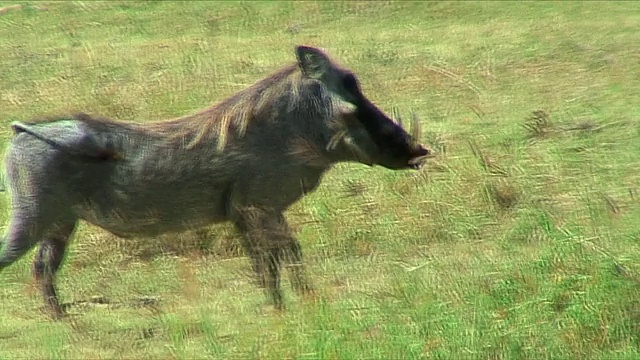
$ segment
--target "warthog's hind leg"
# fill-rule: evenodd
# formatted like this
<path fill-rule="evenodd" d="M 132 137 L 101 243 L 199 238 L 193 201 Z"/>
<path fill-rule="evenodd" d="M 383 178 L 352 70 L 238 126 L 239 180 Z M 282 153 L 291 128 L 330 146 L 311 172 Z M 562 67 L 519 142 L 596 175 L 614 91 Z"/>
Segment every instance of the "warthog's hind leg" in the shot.
<path fill-rule="evenodd" d="M 43 231 L 43 226 L 31 217 L 25 214 L 16 213 L 12 217 L 1 244 L 0 245 L 0 271 L 17 261 L 39 242 L 42 238 Z"/>
<path fill-rule="evenodd" d="M 51 217 L 44 216 L 37 206 L 26 207 L 32 211 L 27 213 L 18 208 L 12 215 L 2 243 L 0 255 L 0 271 L 17 261 L 39 242 L 42 244 L 38 252 L 34 266 L 34 274 L 48 305 L 54 312 L 55 317 L 61 314 L 54 288 L 54 276 L 63 258 L 67 239 L 73 230 L 75 221 L 65 222 L 56 221 Z"/>
<path fill-rule="evenodd" d="M 1 250 L 0 257 L 0 271 L 7 267 L 18 260 L 32 248 L 38 240 L 37 238 L 26 235 L 22 235 L 12 236 L 11 231 L 9 231 L 0 245 Z"/>
<path fill-rule="evenodd" d="M 69 238 L 73 232 L 75 226 L 74 222 L 67 225 L 61 226 L 55 231 L 50 233 L 41 243 L 37 254 L 33 264 L 33 273 L 45 302 L 47 307 L 54 319 L 59 319 L 65 314 L 60 305 L 55 285 L 55 277 L 64 258 Z"/>

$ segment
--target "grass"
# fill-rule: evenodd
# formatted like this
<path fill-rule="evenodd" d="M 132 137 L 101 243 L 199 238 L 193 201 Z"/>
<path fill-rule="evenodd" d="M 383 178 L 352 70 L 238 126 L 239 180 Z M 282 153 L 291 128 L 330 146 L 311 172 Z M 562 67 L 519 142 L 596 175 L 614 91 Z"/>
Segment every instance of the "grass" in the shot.
<path fill-rule="evenodd" d="M 424 139 L 439 155 L 417 174 L 347 164 L 332 171 L 317 192 L 300 201 L 287 215 L 299 234 L 313 281 L 321 294 L 317 303 L 296 298 L 285 283 L 288 312 L 274 315 L 261 292 L 251 283 L 248 260 L 240 254 L 230 227 L 220 226 L 171 237 L 124 241 L 86 224 L 80 228 L 58 279 L 63 302 L 78 301 L 66 322 L 53 323 L 40 311 L 42 303 L 32 284 L 29 256 L 2 272 L 0 290 L 0 358 L 352 358 L 631 359 L 640 357 L 640 224 L 639 187 L 640 147 L 637 30 L 640 25 L 640 6 L 634 2 L 220 2 L 4 2 L 0 5 L 24 4 L 0 13 L 0 104 L 2 109 L 0 139 L 9 140 L 9 121 L 78 110 L 134 121 L 174 117 L 198 110 L 243 88 L 293 60 L 294 44 L 320 45 L 359 75 L 366 94 L 390 114 L 393 107 L 421 114 Z M 2 195 L 3 209 L 8 209 L 8 199 Z"/>

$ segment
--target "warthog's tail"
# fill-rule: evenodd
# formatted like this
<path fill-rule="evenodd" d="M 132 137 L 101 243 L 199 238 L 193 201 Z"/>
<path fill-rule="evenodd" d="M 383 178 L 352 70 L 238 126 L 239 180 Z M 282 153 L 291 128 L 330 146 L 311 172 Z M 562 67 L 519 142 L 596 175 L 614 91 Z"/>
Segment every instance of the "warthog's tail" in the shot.
<path fill-rule="evenodd" d="M 67 121 L 63 120 L 61 121 L 29 124 L 18 122 L 14 122 L 10 125 L 16 134 L 25 133 L 29 134 L 55 148 L 60 149 L 72 156 L 81 158 L 92 161 L 102 161 L 117 160 L 123 157 L 111 147 L 106 146 L 97 141 L 96 136 L 85 129 L 77 121 L 69 120 Z"/>

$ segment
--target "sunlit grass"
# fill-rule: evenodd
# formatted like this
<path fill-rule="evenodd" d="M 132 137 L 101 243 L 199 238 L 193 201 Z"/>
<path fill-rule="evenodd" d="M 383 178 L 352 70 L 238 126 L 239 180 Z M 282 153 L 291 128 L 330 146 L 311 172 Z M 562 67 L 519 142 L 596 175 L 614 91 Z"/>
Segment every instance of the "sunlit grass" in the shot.
<path fill-rule="evenodd" d="M 319 296 L 316 302 L 296 298 L 284 283 L 287 312 L 275 314 L 251 279 L 249 262 L 240 253 L 231 227 L 225 226 L 155 239 L 121 240 L 91 226 L 81 226 L 58 278 L 62 301 L 72 303 L 69 320 L 55 324 L 41 313 L 42 302 L 32 285 L 29 256 L 2 272 L 0 279 L 0 358 L 427 358 L 637 358 L 640 354 L 640 213 L 638 188 L 640 160 L 637 29 L 640 25 L 640 7 L 633 2 L 242 2 L 143 2 L 2 2 L 0 6 L 26 4 L 0 13 L 0 101 L 3 142 L 10 137 L 9 121 L 78 110 L 138 122 L 187 114 L 224 98 L 294 60 L 295 44 L 321 45 L 359 76 L 366 95 L 385 110 L 415 111 L 421 116 L 424 140 L 439 154 L 420 172 L 398 172 L 350 164 L 337 166 L 327 177 L 318 191 L 295 205 L 287 215 L 297 231 Z"/>

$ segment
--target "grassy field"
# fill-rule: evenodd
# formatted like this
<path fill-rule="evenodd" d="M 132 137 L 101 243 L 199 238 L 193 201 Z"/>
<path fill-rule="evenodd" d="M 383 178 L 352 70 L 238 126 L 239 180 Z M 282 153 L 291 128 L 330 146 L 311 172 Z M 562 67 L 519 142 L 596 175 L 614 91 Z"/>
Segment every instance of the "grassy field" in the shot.
<path fill-rule="evenodd" d="M 77 110 L 141 122 L 187 114 L 214 103 L 293 61 L 295 44 L 320 45 L 359 75 L 365 94 L 389 113 L 394 105 L 406 113 L 413 109 L 422 117 L 424 142 L 439 154 L 420 172 L 398 172 L 352 164 L 333 169 L 318 191 L 297 204 L 286 214 L 298 232 L 319 298 L 314 302 L 297 298 L 284 282 L 288 311 L 276 315 L 252 281 L 249 262 L 239 251 L 232 229 L 226 225 L 159 239 L 122 240 L 84 223 L 78 232 L 59 277 L 60 294 L 72 316 L 62 322 L 52 322 L 45 316 L 30 273 L 32 254 L 0 273 L 0 358 L 293 358 L 308 359 L 403 358 L 471 359 L 632 359 L 640 357 L 640 61 L 640 2 L 320 2 L 169 2 L 87 2 L 0 2 L 0 6 L 23 5 L 0 10 L 0 139 L 8 141 L 11 121 Z M 8 217 L 8 198 L 0 193 L 3 225 Z"/>

